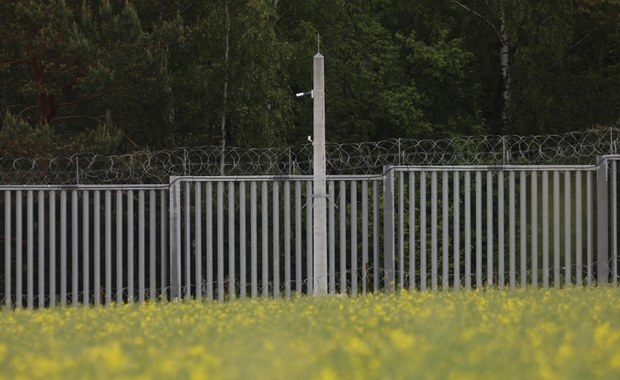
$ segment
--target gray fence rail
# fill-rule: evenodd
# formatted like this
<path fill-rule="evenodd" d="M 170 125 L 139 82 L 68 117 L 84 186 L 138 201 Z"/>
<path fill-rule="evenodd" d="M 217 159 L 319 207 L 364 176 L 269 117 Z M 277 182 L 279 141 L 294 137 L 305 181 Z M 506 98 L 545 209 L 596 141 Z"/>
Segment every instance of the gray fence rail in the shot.
<path fill-rule="evenodd" d="M 228 177 L 172 177 L 167 185 L 1 186 L 0 194 L 0 247 L 3 253 L 0 274 L 0 300 L 8 307 L 40 307 L 73 304 L 103 304 L 151 301 L 170 298 L 227 300 L 242 297 L 288 297 L 312 293 L 312 176 L 234 176 Z M 532 286 L 537 288 L 617 282 L 618 250 L 618 156 L 604 156 L 596 165 L 578 166 L 425 166 L 387 167 L 378 175 L 328 176 L 328 292 L 354 294 L 399 289 L 433 290 L 437 289 Z"/>

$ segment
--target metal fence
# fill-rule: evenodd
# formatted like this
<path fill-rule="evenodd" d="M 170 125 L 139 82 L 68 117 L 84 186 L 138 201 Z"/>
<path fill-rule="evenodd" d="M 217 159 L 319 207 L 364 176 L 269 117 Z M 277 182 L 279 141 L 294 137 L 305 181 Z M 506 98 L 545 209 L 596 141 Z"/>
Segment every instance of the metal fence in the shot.
<path fill-rule="evenodd" d="M 0 296 L 7 305 L 37 307 L 73 304 L 99 304 L 134 300 L 155 299 L 166 292 L 168 275 L 167 263 L 168 259 L 168 186 L 97 186 L 91 185 L 69 186 L 3 186 L 0 190 L 3 194 L 0 204 L 3 216 L 2 227 L 3 269 Z"/>
<path fill-rule="evenodd" d="M 0 187 L 0 230 L 3 268 L 0 272 L 0 301 L 11 307 L 40 307 L 61 305 L 125 303 L 174 298 L 227 300 L 242 297 L 289 297 L 312 293 L 312 184 L 310 176 L 251 176 L 199 177 L 172 177 L 167 185 L 32 185 Z M 544 166 L 388 166 L 378 175 L 328 176 L 328 293 L 354 294 L 399 289 L 438 289 L 533 286 L 540 287 L 617 283 L 618 249 L 618 156 L 604 156 L 594 165 Z"/>

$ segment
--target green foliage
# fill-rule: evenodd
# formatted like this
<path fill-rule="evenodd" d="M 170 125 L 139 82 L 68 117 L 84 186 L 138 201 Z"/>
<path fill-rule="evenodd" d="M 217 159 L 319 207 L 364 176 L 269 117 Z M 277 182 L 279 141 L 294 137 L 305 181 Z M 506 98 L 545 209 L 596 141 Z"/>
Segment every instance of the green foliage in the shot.
<path fill-rule="evenodd" d="M 49 155 L 53 155 L 59 153 L 59 147 L 61 144 L 61 139 L 49 125 L 45 125 L 41 127 L 34 127 L 23 120 L 18 118 L 11 114 L 6 114 L 2 120 L 2 127 L 0 130 L 0 156 L 9 157 L 36 157 L 45 152 Z"/>
<path fill-rule="evenodd" d="M 124 137 L 122 131 L 114 125 L 109 115 L 108 114 L 103 123 L 97 125 L 94 129 L 90 129 L 76 136 L 68 147 L 68 150 L 72 152 L 85 152 L 104 155 L 111 155 L 121 153 L 122 144 Z"/>
<path fill-rule="evenodd" d="M 268 2 L 260 0 L 239 1 L 224 0 L 205 4 L 194 4 L 190 9 L 194 12 L 185 19 L 186 27 L 185 41 L 176 48 L 171 58 L 171 65 L 174 72 L 171 83 L 174 108 L 174 124 L 182 134 L 191 135 L 190 142 L 219 144 L 222 118 L 226 119 L 226 138 L 232 145 L 251 146 L 268 146 L 282 144 L 290 128 L 292 97 L 285 84 L 287 75 L 284 69 L 289 53 L 286 44 L 278 41 L 274 30 L 275 10 Z M 228 6 L 230 27 L 228 30 L 226 11 Z M 225 84 L 227 88 L 226 101 L 223 94 Z M 228 39 L 228 56 L 226 45 Z"/>
<path fill-rule="evenodd" d="M 142 144 L 154 143 L 166 131 L 160 127 L 166 124 L 167 95 L 166 91 L 168 46 L 177 36 L 170 36 L 170 23 L 179 23 L 180 19 L 161 21 L 155 30 L 148 32 L 143 29 L 136 9 L 129 1 L 122 5 L 106 1 L 96 5 L 86 2 L 75 4 L 53 0 L 41 1 L 25 0 L 2 5 L 6 21 L 0 29 L 4 42 L 0 44 L 0 59 L 4 62 L 0 69 L 5 98 L 3 112 L 10 111 L 32 125 L 48 125 L 66 136 L 74 136 L 97 126 L 108 117 L 123 128 L 126 135 Z"/>
<path fill-rule="evenodd" d="M 260 147 L 302 143 L 312 132 L 312 107 L 310 99 L 295 99 L 294 94 L 312 89 L 312 57 L 317 51 L 317 33 L 321 36 L 320 48 L 326 59 L 327 139 L 333 142 L 374 140 L 397 137 L 431 137 L 496 133 L 521 134 L 562 132 L 613 123 L 620 117 L 620 48 L 620 4 L 617 0 L 539 1 L 527 0 L 482 2 L 475 0 L 374 0 L 359 2 L 340 0 L 221 0 L 213 1 L 183 0 L 161 1 L 145 0 L 86 2 L 74 0 L 14 0 L 0 3 L 0 115 L 10 114 L 33 128 L 44 128 L 62 137 L 60 150 L 89 150 L 102 146 L 85 140 L 105 135 L 102 125 L 115 126 L 104 151 L 117 152 L 143 148 L 159 148 L 173 144 L 219 144 Z M 506 101 L 499 60 L 503 24 L 509 53 L 509 96 Z"/>

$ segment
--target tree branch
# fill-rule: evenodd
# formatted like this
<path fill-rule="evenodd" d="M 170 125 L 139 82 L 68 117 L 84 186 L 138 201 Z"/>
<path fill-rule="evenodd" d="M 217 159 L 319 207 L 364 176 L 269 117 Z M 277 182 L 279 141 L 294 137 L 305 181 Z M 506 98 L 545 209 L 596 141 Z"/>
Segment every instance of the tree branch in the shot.
<path fill-rule="evenodd" d="M 122 131 L 121 130 L 121 135 L 131 144 L 136 148 L 141 149 L 143 148 L 133 141 L 127 134 L 126 134 Z"/>
<path fill-rule="evenodd" d="M 77 105 L 86 102 L 97 99 L 115 92 L 122 91 L 117 89 L 116 89 L 114 90 L 110 90 L 99 93 L 88 97 L 66 102 L 61 103 L 57 103 L 57 108 L 58 108 Z"/>
<path fill-rule="evenodd" d="M 50 124 L 52 122 L 67 120 L 77 120 L 84 119 L 88 120 L 97 121 L 97 122 L 106 117 L 106 113 L 102 115 L 97 116 L 75 115 L 69 115 L 57 117 L 55 117 L 49 120 Z"/>
<path fill-rule="evenodd" d="M 28 106 L 22 109 L 16 116 L 17 118 L 21 118 L 21 116 L 23 113 L 33 109 L 39 106 L 35 104 L 35 105 Z"/>
<path fill-rule="evenodd" d="M 11 66 L 22 64 L 29 64 L 29 60 L 19 59 L 18 60 L 6 61 L 0 61 L 0 65 L 4 65 Z"/>
<path fill-rule="evenodd" d="M 21 104 L 13 104 L 0 108 L 0 115 L 3 115 L 10 111 L 11 108 L 21 108 L 26 107 L 25 105 Z"/>
<path fill-rule="evenodd" d="M 569 56 L 574 50 L 591 36 L 596 30 L 596 29 L 588 33 L 574 44 L 572 45 L 568 51 L 567 56 Z"/>
<path fill-rule="evenodd" d="M 504 43 L 503 38 L 501 33 L 493 23 L 487 18 L 480 13 L 476 11 L 464 4 L 457 0 L 451 0 L 453 3 L 465 10 L 469 12 L 478 17 L 490 26 L 497 35 L 500 40 L 500 42 Z"/>

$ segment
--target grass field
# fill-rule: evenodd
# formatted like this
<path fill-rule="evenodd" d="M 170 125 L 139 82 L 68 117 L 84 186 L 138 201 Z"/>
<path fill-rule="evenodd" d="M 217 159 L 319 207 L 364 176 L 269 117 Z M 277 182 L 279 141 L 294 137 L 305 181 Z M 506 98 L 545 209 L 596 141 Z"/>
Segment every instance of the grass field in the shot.
<path fill-rule="evenodd" d="M 408 378 L 468 379 L 555 379 L 620 378 L 620 290 L 616 288 L 571 288 L 551 291 L 532 290 L 430 293 L 410 292 L 389 296 L 303 298 L 290 301 L 250 300 L 221 304 L 196 302 L 136 305 L 113 307 L 0 312 L 0 379 L 32 378 L 83 378 L 87 379 L 132 378 L 353 379 L 365 378 L 388 379 Z"/>

